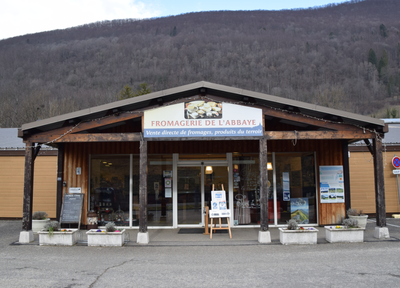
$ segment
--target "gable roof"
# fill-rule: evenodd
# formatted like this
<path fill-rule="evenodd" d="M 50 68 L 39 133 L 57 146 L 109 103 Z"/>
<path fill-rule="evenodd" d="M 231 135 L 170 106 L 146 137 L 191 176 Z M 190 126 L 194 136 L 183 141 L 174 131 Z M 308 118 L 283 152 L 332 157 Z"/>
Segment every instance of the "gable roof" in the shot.
<path fill-rule="evenodd" d="M 141 110 L 158 104 L 171 102 L 180 99 L 200 95 L 209 95 L 227 98 L 237 102 L 250 102 L 258 105 L 300 114 L 308 117 L 343 123 L 362 127 L 380 132 L 385 132 L 385 124 L 382 120 L 352 113 L 289 99 L 232 87 L 202 81 L 194 83 L 123 100 L 57 116 L 50 118 L 29 123 L 22 125 L 21 130 L 24 134 L 31 134 L 43 132 L 62 127 L 68 122 L 73 123 L 77 121 L 85 121 L 100 118 L 117 112 Z"/>

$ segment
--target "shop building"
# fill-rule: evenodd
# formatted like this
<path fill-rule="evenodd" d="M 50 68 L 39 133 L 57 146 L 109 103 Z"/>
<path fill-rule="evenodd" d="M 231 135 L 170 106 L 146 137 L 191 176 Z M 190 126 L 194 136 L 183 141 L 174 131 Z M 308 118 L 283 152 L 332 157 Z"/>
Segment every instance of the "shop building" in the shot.
<path fill-rule="evenodd" d="M 31 223 L 32 175 L 35 156 L 42 143 L 58 148 L 57 207 L 58 218 L 63 195 L 77 188 L 84 194 L 84 216 L 88 210 L 97 211 L 101 226 L 112 220 L 119 226 L 138 227 L 140 233 L 146 233 L 148 228 L 205 227 L 205 207 L 210 205 L 211 190 L 225 190 L 227 206 L 231 213 L 230 222 L 233 227 L 260 227 L 260 231 L 267 231 L 269 226 L 285 225 L 289 219 L 296 218 L 305 225 L 340 224 L 350 203 L 348 144 L 360 140 L 370 141 L 374 158 L 374 171 L 377 218 L 379 227 L 385 227 L 385 197 L 382 160 L 382 139 L 387 131 L 385 123 L 381 120 L 255 92 L 204 82 L 191 84 L 87 109 L 23 125 L 19 132 L 26 145 L 25 164 L 23 229 L 29 231 Z"/>
<path fill-rule="evenodd" d="M 17 138 L 18 132 L 18 128 L 0 128 L 0 218 L 22 218 L 23 212 L 24 171 L 25 163 L 25 145 L 21 138 Z M 57 150 L 48 146 L 43 146 L 38 155 L 35 164 L 33 200 L 33 211 L 46 211 L 51 218 L 56 218 L 56 197 L 55 193 L 56 189 L 57 155 Z"/>
<path fill-rule="evenodd" d="M 374 164 L 373 157 L 369 150 L 369 143 L 363 141 L 359 141 L 349 145 L 349 152 L 351 196 L 351 206 L 356 209 L 362 210 L 365 214 L 374 214 L 376 209 L 375 204 L 374 181 Z M 388 126 L 388 132 L 383 140 L 383 164 L 385 183 L 385 194 L 386 212 L 388 217 L 400 213 L 400 199 L 399 174 L 395 174 L 399 168 L 394 167 L 393 160 L 400 156 L 400 119 L 382 119 Z"/>

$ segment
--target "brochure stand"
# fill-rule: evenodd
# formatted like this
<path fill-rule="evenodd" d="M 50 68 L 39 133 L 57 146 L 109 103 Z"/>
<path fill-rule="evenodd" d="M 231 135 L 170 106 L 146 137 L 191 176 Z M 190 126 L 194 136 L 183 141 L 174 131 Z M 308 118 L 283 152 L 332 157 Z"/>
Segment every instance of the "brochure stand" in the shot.
<path fill-rule="evenodd" d="M 226 209 L 225 192 L 226 191 L 214 191 L 214 184 L 213 186 L 212 193 L 213 197 L 212 210 L 209 211 L 209 217 L 211 218 L 210 233 L 210 239 L 212 239 L 212 237 L 213 231 L 218 230 L 228 230 L 230 238 L 232 238 L 232 237 L 229 218 L 230 218 L 230 211 Z M 228 227 L 222 227 L 222 222 L 221 218 L 226 218 L 227 220 Z M 215 222 L 213 227 L 213 222 L 214 218 L 219 218 L 219 225 L 217 228 L 217 223 Z M 221 195 L 224 196 L 220 198 L 219 197 L 214 197 L 214 193 L 216 195 Z M 216 210 L 214 206 L 214 205 L 218 206 Z M 220 209 L 220 207 L 224 207 L 224 209 Z M 224 189 L 223 186 L 222 184 L 222 189 Z M 214 198 L 219 198 L 218 200 Z M 218 202 L 219 199 L 221 200 L 221 201 Z"/>

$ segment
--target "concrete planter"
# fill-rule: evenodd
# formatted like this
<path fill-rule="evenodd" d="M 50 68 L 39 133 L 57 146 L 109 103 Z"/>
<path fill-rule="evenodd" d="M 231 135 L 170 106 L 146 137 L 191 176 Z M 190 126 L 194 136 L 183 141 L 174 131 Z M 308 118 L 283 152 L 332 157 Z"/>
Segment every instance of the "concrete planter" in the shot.
<path fill-rule="evenodd" d="M 92 229 L 86 232 L 88 241 L 88 246 L 122 246 L 124 245 L 125 237 L 125 232 L 126 230 L 124 229 L 120 232 L 97 232 L 96 233 L 97 229 Z M 104 231 L 106 230 L 101 230 Z"/>
<path fill-rule="evenodd" d="M 363 242 L 364 240 L 364 229 L 362 228 L 348 228 L 345 226 L 325 226 L 325 232 L 326 240 L 331 243 L 342 243 L 359 242 Z M 337 228 L 340 227 L 342 228 Z"/>
<path fill-rule="evenodd" d="M 45 225 L 50 222 L 50 218 L 48 218 L 44 220 L 32 220 L 32 230 L 35 234 L 36 233 L 40 231 L 43 230 Z"/>
<path fill-rule="evenodd" d="M 308 228 L 304 230 L 288 230 L 285 228 L 279 228 L 280 232 L 280 241 L 283 245 L 300 244 L 317 244 L 317 236 L 318 230 L 315 228 Z"/>
<path fill-rule="evenodd" d="M 38 232 L 39 236 L 39 244 L 42 245 L 49 245 L 68 246 L 72 246 L 76 244 L 77 243 L 78 233 L 77 234 L 78 229 L 65 229 L 69 231 L 54 231 L 52 235 L 49 234 L 49 231 L 45 231 L 43 230 Z"/>
<path fill-rule="evenodd" d="M 353 216 L 349 215 L 348 217 L 351 219 L 356 219 L 358 222 L 358 226 L 359 224 L 360 228 L 365 229 L 366 227 L 368 216 L 369 215 Z"/>

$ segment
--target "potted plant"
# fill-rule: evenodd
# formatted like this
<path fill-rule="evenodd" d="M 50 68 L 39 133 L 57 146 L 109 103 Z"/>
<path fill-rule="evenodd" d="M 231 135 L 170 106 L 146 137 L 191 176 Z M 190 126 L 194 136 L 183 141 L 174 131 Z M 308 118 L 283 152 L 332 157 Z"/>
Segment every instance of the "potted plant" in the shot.
<path fill-rule="evenodd" d="M 77 244 L 77 233 L 78 229 L 60 229 L 58 221 L 51 221 L 45 225 L 44 229 L 38 232 L 39 236 L 39 245 L 50 245 L 71 246 Z"/>
<path fill-rule="evenodd" d="M 335 243 L 342 242 L 340 243 L 359 242 L 364 242 L 364 229 L 359 227 L 357 219 L 348 219 L 344 219 L 342 225 L 330 226 L 325 226 L 325 236 L 327 241 L 331 243 Z"/>
<path fill-rule="evenodd" d="M 362 210 L 359 210 L 350 208 L 350 209 L 347 210 L 347 214 L 350 219 L 356 219 L 358 222 L 358 226 L 363 229 L 367 228 L 366 227 L 368 215 L 362 213 Z"/>
<path fill-rule="evenodd" d="M 50 218 L 49 218 L 47 213 L 42 211 L 37 211 L 33 213 L 32 218 L 32 231 L 35 233 L 39 232 L 39 231 L 44 229 L 45 225 L 49 223 L 50 222 Z"/>
<path fill-rule="evenodd" d="M 120 230 L 116 226 L 114 222 L 110 222 L 106 224 L 105 229 L 92 229 L 86 232 L 88 241 L 88 246 L 123 246 L 125 241 L 125 229 Z"/>
<path fill-rule="evenodd" d="M 294 218 L 288 221 L 288 228 L 279 228 L 280 232 L 280 242 L 285 245 L 294 244 L 317 244 L 317 236 L 318 230 L 313 227 L 299 227 L 297 222 Z"/>

